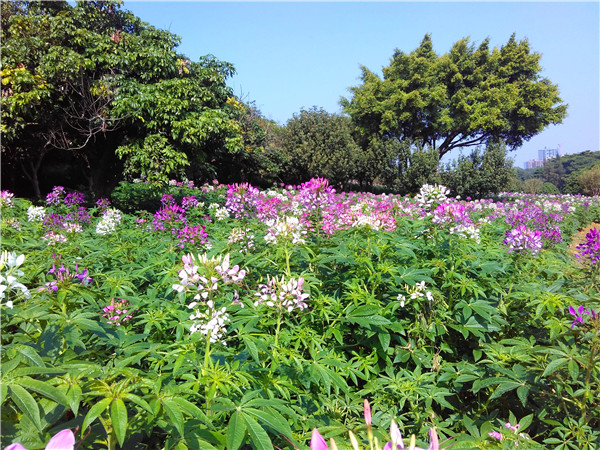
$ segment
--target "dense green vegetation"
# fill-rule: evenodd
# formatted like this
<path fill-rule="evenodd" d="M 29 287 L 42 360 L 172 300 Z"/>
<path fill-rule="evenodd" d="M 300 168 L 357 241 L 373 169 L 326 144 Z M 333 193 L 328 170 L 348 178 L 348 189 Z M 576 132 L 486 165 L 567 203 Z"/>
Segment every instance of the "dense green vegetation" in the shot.
<path fill-rule="evenodd" d="M 580 153 L 571 154 L 547 160 L 544 166 L 533 169 L 524 170 L 519 168 L 515 169 L 515 175 L 523 184 L 517 183 L 515 187 L 522 192 L 539 193 L 544 183 L 551 183 L 559 192 L 570 194 L 584 193 L 588 195 L 593 195 L 594 189 L 598 189 L 598 183 L 592 175 L 591 169 L 600 164 L 600 151 L 593 152 L 588 150 Z M 527 181 L 534 179 L 534 181 Z"/>
<path fill-rule="evenodd" d="M 575 230 L 600 217 L 600 198 L 550 197 L 508 197 L 502 201 L 455 201 L 443 187 L 425 186 L 416 199 L 401 196 L 335 193 L 324 180 L 313 180 L 298 187 L 261 191 L 249 185 L 173 185 L 160 192 L 159 185 L 137 183 L 120 189 L 120 203 L 136 209 L 158 196 L 156 208 L 129 215 L 111 207 L 106 198 L 90 209 L 81 195 L 57 187 L 49 194 L 45 205 L 37 207 L 4 191 L 1 198 L 3 253 L 0 261 L 2 366 L 1 390 L 2 440 L 40 449 L 58 430 L 73 429 L 81 448 L 237 449 L 306 448 L 313 427 L 342 446 L 350 429 L 364 443 L 368 435 L 362 416 L 364 398 L 372 404 L 374 433 L 382 444 L 389 440 L 387 431 L 393 418 L 404 435 L 416 434 L 420 447 L 434 426 L 444 448 L 446 439 L 457 448 L 528 448 L 595 449 L 600 441 L 600 278 L 600 235 L 590 235 L 577 261 L 567 247 Z"/>

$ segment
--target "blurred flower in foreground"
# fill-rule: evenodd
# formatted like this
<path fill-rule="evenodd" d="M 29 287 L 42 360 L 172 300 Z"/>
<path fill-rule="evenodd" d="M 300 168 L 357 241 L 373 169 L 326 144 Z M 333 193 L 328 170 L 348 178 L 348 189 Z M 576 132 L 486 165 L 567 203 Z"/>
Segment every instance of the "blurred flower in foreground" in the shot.
<path fill-rule="evenodd" d="M 45 450 L 73 450 L 75 445 L 75 437 L 73 433 L 70 429 L 66 429 L 59 432 L 52 437 L 46 445 Z M 14 443 L 4 448 L 4 450 L 27 450 L 22 444 L 18 443 Z"/>

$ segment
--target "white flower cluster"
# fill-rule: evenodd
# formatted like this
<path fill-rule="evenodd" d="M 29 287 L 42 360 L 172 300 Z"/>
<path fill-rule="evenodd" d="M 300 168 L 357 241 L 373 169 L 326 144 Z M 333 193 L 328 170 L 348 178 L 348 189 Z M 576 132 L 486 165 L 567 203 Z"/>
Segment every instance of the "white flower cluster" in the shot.
<path fill-rule="evenodd" d="M 46 213 L 45 208 L 42 206 L 34 207 L 36 206 L 30 206 L 27 210 L 27 217 L 29 222 L 42 222 Z"/>
<path fill-rule="evenodd" d="M 305 244 L 305 239 L 303 238 L 307 233 L 297 217 L 292 217 L 288 216 L 283 219 L 278 218 L 269 220 L 265 222 L 269 228 L 268 232 L 265 236 L 265 241 L 268 243 L 275 243 L 286 240 L 291 240 L 293 244 Z"/>
<path fill-rule="evenodd" d="M 67 238 L 65 235 L 51 231 L 50 231 L 43 237 L 40 239 L 48 241 L 48 245 L 54 245 L 58 243 L 63 243 L 67 242 Z"/>
<path fill-rule="evenodd" d="M 65 225 L 65 230 L 68 233 L 81 233 L 83 230 L 83 228 L 81 224 L 75 223 L 70 223 Z"/>
<path fill-rule="evenodd" d="M 456 234 L 462 238 L 467 238 L 475 240 L 478 244 L 481 243 L 480 236 L 480 230 L 474 225 L 466 225 L 460 224 L 456 226 L 449 229 L 450 234 Z"/>
<path fill-rule="evenodd" d="M 228 244 L 230 245 L 238 243 L 241 245 L 240 252 L 245 253 L 251 253 L 249 252 L 255 248 L 254 240 L 254 236 L 255 237 L 250 228 L 247 228 L 244 230 L 240 228 L 234 228 L 231 232 L 228 239 Z"/>
<path fill-rule="evenodd" d="M 8 252 L 5 250 L 0 256 L 0 283 L 0 299 L 4 299 L 6 296 L 6 291 L 13 290 L 19 290 L 28 300 L 31 296 L 29 290 L 22 283 L 18 282 L 17 278 L 25 274 L 18 268 L 23 264 L 25 257 L 23 254 L 17 256 L 15 252 Z M 12 300 L 6 301 L 6 306 L 11 309 L 13 308 L 13 304 Z M 6 266 L 7 270 L 5 272 L 4 270 Z"/>
<path fill-rule="evenodd" d="M 357 227 L 367 226 L 376 231 L 380 230 L 380 228 L 384 225 L 380 219 L 375 216 L 371 215 L 359 215 L 356 220 L 352 223 L 352 227 Z"/>
<path fill-rule="evenodd" d="M 310 295 L 303 292 L 303 286 L 304 280 L 301 276 L 297 280 L 293 278 L 286 282 L 284 277 L 282 276 L 281 280 L 274 278 L 267 278 L 267 284 L 259 284 L 259 291 L 254 294 L 259 299 L 255 301 L 254 306 L 257 306 L 263 303 L 270 307 L 282 308 L 289 312 L 295 309 L 303 310 L 309 307 L 305 301 Z"/>
<path fill-rule="evenodd" d="M 117 226 L 121 223 L 121 213 L 118 209 L 114 208 L 107 208 L 103 213 L 102 217 L 98 223 L 96 227 L 96 233 L 104 235 L 111 233 L 115 231 Z"/>
<path fill-rule="evenodd" d="M 432 185 L 426 184 L 421 187 L 419 194 L 415 198 L 418 204 L 423 207 L 430 207 L 433 205 L 442 203 L 446 201 L 450 192 L 448 188 L 444 186 L 440 185 Z"/>
<path fill-rule="evenodd" d="M 425 281 L 421 281 L 420 283 L 416 283 L 415 287 L 410 287 L 409 285 L 405 285 L 405 289 L 411 300 L 415 300 L 422 297 L 426 297 L 428 301 L 433 302 L 434 298 L 432 293 L 426 289 Z M 400 307 L 404 307 L 407 299 L 405 295 L 401 294 L 398 294 L 397 299 L 400 303 Z"/>
<path fill-rule="evenodd" d="M 207 303 L 208 309 L 203 313 L 197 310 L 189 316 L 192 321 L 199 320 L 202 322 L 194 322 L 190 328 L 190 333 L 192 334 L 198 332 L 209 337 L 211 343 L 221 342 L 224 346 L 226 343 L 223 339 L 223 337 L 226 332 L 226 322 L 230 321 L 229 316 L 226 311 L 226 307 L 222 307 L 221 309 L 215 309 L 213 301 L 209 300 Z"/>
<path fill-rule="evenodd" d="M 217 221 L 221 221 L 229 217 L 230 216 L 229 212 L 225 207 L 221 207 L 218 203 L 213 203 L 209 205 L 209 214 L 210 212 L 211 216 L 214 216 Z"/>

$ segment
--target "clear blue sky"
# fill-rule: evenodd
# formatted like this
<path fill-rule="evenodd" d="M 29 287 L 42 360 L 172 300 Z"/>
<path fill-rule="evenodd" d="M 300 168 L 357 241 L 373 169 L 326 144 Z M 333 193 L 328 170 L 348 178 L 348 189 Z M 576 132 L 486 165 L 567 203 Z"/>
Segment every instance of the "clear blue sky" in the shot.
<path fill-rule="evenodd" d="M 600 150 L 600 95 L 599 91 L 600 19 L 599 2 L 295 2 L 259 2 L 143 1 L 125 0 L 124 7 L 155 27 L 166 29 L 183 38 L 179 51 L 195 61 L 202 55 L 211 54 L 234 65 L 237 73 L 229 82 L 235 93 L 255 102 L 265 116 L 283 124 L 303 108 L 319 106 L 331 113 L 340 112 L 339 99 L 349 95 L 348 88 L 359 84 L 361 64 L 378 73 L 387 65 L 395 48 L 408 53 L 416 48 L 426 33 L 431 34 L 435 52 L 439 54 L 448 52 L 453 43 L 467 36 L 477 44 L 489 37 L 491 46 L 501 47 L 514 32 L 518 40 L 528 38 L 532 50 L 541 53 L 542 75 L 558 85 L 564 102 L 569 103 L 568 116 L 562 124 L 549 127 L 511 154 L 517 166 L 523 167 L 525 161 L 537 157 L 537 149 L 561 147 L 563 154 Z"/>

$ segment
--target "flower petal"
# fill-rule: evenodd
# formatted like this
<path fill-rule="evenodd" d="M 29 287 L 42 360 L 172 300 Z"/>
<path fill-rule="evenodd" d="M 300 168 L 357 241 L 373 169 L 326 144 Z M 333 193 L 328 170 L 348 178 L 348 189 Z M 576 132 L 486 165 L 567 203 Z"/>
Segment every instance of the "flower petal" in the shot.
<path fill-rule="evenodd" d="M 316 428 L 314 428 L 312 432 L 311 440 L 310 445 L 311 450 L 328 450 L 328 447 L 326 442 L 322 436 L 320 434 Z"/>
<path fill-rule="evenodd" d="M 52 437 L 44 449 L 48 450 L 73 450 L 75 443 L 75 438 L 73 433 L 70 429 L 66 429 L 59 432 Z"/>

